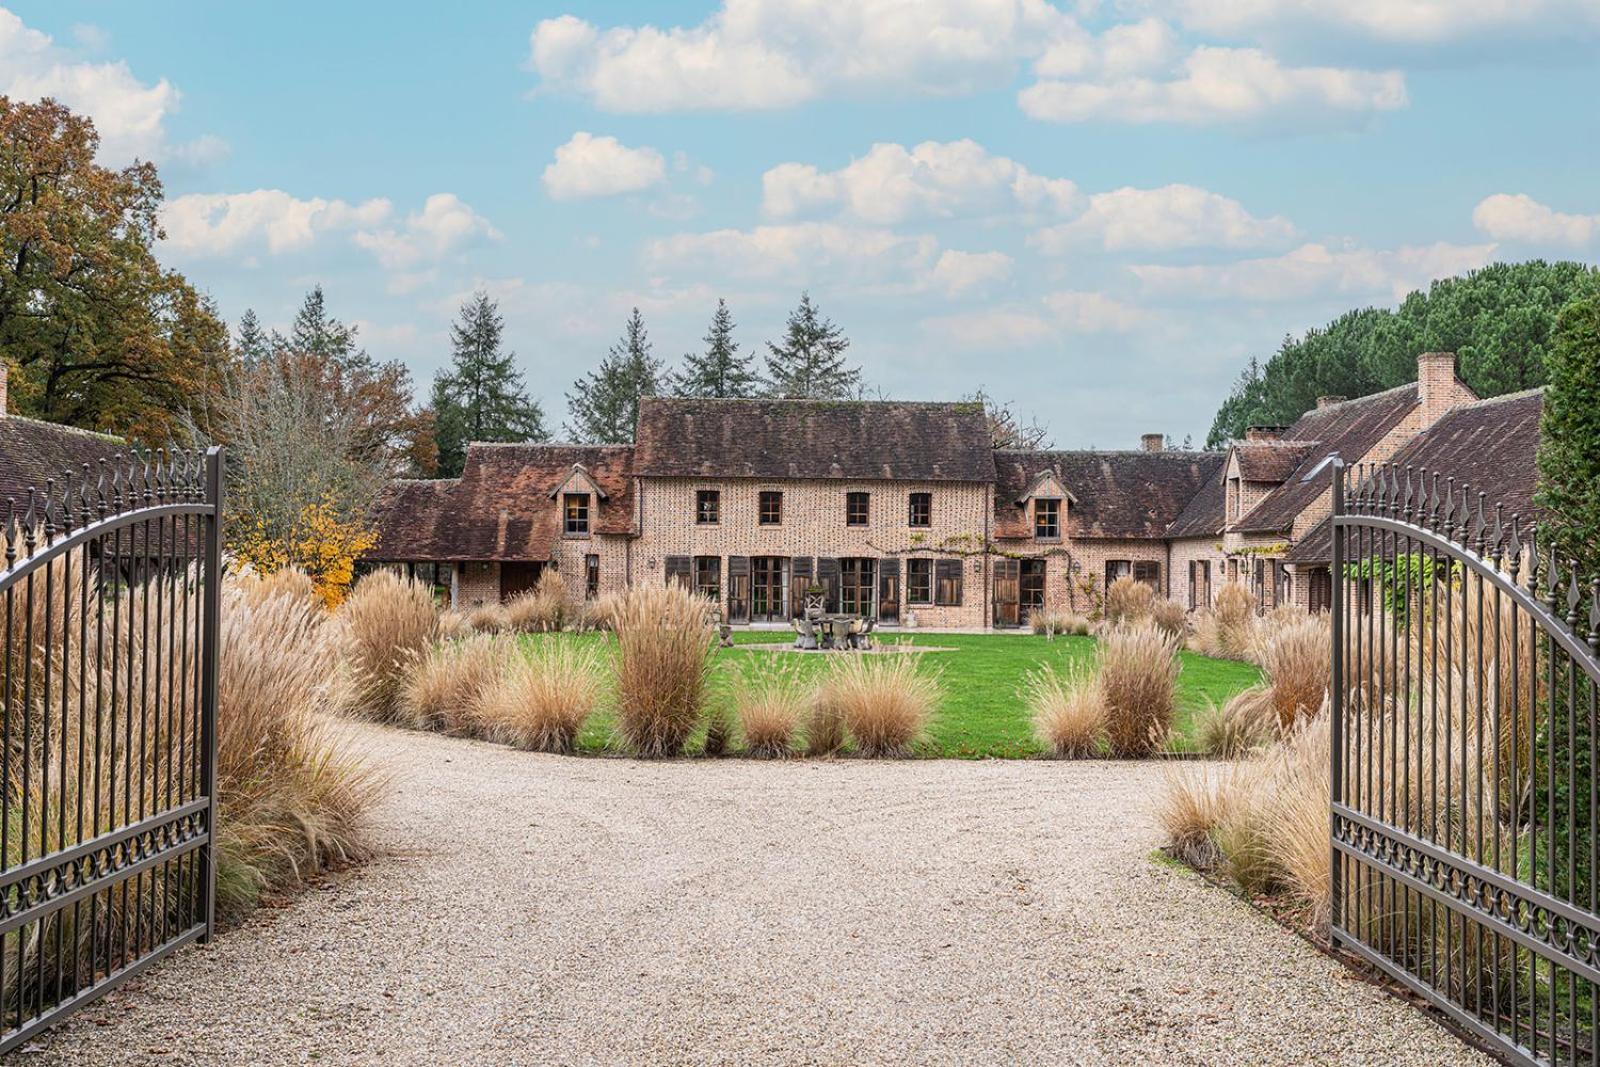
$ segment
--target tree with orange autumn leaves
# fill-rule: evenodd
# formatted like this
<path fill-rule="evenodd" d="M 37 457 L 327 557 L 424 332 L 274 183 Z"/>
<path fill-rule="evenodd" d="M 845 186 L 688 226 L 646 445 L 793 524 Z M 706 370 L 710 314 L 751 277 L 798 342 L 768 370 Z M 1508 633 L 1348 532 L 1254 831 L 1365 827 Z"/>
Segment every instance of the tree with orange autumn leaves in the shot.
<path fill-rule="evenodd" d="M 213 418 L 229 357 L 227 331 L 211 303 L 180 274 L 160 266 L 154 254 L 163 189 L 154 166 L 146 161 L 115 170 L 95 162 L 99 139 L 92 122 L 52 100 L 24 104 L 0 96 L 0 355 L 10 368 L 10 406 L 15 413 L 125 436 L 154 446 L 180 439 L 184 426 Z"/>

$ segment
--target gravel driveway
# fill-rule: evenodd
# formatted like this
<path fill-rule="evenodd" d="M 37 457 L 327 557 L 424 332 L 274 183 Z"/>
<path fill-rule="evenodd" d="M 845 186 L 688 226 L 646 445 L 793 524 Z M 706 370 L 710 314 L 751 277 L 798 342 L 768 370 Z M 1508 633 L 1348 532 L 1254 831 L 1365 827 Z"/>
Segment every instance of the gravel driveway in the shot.
<path fill-rule="evenodd" d="M 17 1059 L 31 1064 L 196 1063 L 1008 1063 L 1487 1063 L 1420 1013 L 1371 987 L 1228 895 L 1150 857 L 1159 839 L 1149 810 L 1164 773 L 1157 764 L 915 761 L 641 763 L 528 755 L 487 745 L 371 727 L 359 735 L 395 782 L 373 821 L 386 856 L 165 965 L 90 1008 Z"/>

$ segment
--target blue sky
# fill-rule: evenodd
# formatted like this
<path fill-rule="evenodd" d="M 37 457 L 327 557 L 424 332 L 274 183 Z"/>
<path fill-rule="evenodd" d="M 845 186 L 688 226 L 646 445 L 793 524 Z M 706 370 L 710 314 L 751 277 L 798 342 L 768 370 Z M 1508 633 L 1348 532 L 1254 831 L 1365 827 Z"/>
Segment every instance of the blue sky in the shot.
<path fill-rule="evenodd" d="M 602 356 L 636 303 L 663 358 L 697 347 L 718 296 L 728 298 L 747 348 L 776 337 L 803 287 L 845 330 L 868 380 L 891 397 L 949 399 L 982 387 L 1049 424 L 1059 447 L 1131 447 L 1144 430 L 1200 438 L 1245 360 L 1349 307 L 1389 303 L 1414 286 L 1497 259 L 1600 257 L 1600 2 L 1588 0 L 1142 0 L 1079 4 L 1041 0 L 727 0 L 723 3 L 227 4 L 53 0 L 0 7 L 0 90 L 17 98 L 52 94 L 97 118 L 106 163 L 155 158 L 167 188 L 163 258 L 213 295 L 230 322 L 250 306 L 270 325 L 286 325 L 307 287 L 320 281 L 336 314 L 358 323 L 373 355 L 406 360 L 422 390 L 448 357 L 447 327 L 460 301 L 479 287 L 499 298 L 527 384 L 559 428 L 570 382 Z"/>

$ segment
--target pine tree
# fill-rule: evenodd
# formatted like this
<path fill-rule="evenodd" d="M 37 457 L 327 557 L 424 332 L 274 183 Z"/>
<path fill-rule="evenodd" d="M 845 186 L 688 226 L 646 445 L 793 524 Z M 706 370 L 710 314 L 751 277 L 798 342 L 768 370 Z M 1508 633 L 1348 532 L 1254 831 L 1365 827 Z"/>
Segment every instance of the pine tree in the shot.
<path fill-rule="evenodd" d="M 1538 460 L 1539 482 L 1537 501 L 1544 513 L 1544 525 L 1551 540 L 1563 555 L 1576 560 L 1583 577 L 1600 576 L 1600 295 L 1572 302 L 1559 313 L 1547 365 L 1549 382 L 1544 399 Z"/>
<path fill-rule="evenodd" d="M 252 367 L 258 364 L 270 354 L 273 348 L 273 338 L 262 328 L 253 309 L 247 309 L 241 317 L 237 328 L 234 349 L 240 359 L 246 367 Z"/>
<path fill-rule="evenodd" d="M 708 332 L 704 339 L 707 347 L 703 355 L 685 353 L 683 371 L 673 377 L 673 390 L 677 396 L 709 398 L 745 398 L 757 395 L 760 384 L 754 365 L 754 355 L 739 355 L 739 347 L 732 337 L 735 324 L 724 300 L 720 299 Z"/>
<path fill-rule="evenodd" d="M 659 395 L 661 363 L 650 355 L 651 348 L 639 310 L 635 306 L 627 323 L 622 341 L 612 347 L 597 369 L 578 379 L 567 396 L 570 418 L 566 431 L 577 439 L 599 443 L 625 443 L 633 440 L 641 397 Z"/>
<path fill-rule="evenodd" d="M 318 284 L 307 295 L 300 310 L 296 315 L 288 343 L 293 350 L 328 360 L 346 370 L 371 368 L 371 357 L 357 345 L 357 328 L 343 323 L 327 314 L 323 290 Z"/>
<path fill-rule="evenodd" d="M 803 293 L 800 304 L 788 317 L 785 336 L 781 344 L 768 342 L 767 368 L 768 394 L 774 397 L 794 399 L 852 399 L 860 396 L 862 388 L 860 368 L 846 365 L 843 354 L 850 342 L 833 322 L 821 316 L 807 293 Z"/>
<path fill-rule="evenodd" d="M 472 441 L 536 441 L 546 439 L 542 408 L 526 394 L 521 375 L 514 369 L 515 353 L 500 350 L 504 322 L 494 301 L 481 291 L 461 306 L 459 321 L 451 326 L 452 366 L 436 375 L 432 395 L 440 475 L 455 478 L 463 469 L 467 444 Z"/>

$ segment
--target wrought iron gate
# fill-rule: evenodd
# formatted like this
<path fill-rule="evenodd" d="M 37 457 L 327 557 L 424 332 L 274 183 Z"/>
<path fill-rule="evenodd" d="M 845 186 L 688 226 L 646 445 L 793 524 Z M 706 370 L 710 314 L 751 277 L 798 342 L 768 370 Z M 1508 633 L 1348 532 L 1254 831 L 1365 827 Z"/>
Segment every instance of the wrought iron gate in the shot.
<path fill-rule="evenodd" d="M 213 931 L 217 659 L 219 638 L 221 454 L 216 450 L 112 457 L 4 503 L 0 700 L 0 1052 L 9 1050 L 174 949 Z"/>
<path fill-rule="evenodd" d="M 1432 471 L 1381 465 L 1334 471 L 1332 746 L 1332 928 L 1334 940 L 1406 985 L 1511 1057 L 1534 1063 L 1600 1063 L 1600 929 L 1596 895 L 1600 866 L 1596 698 L 1600 675 L 1600 581 L 1587 584 L 1520 518 Z"/>

